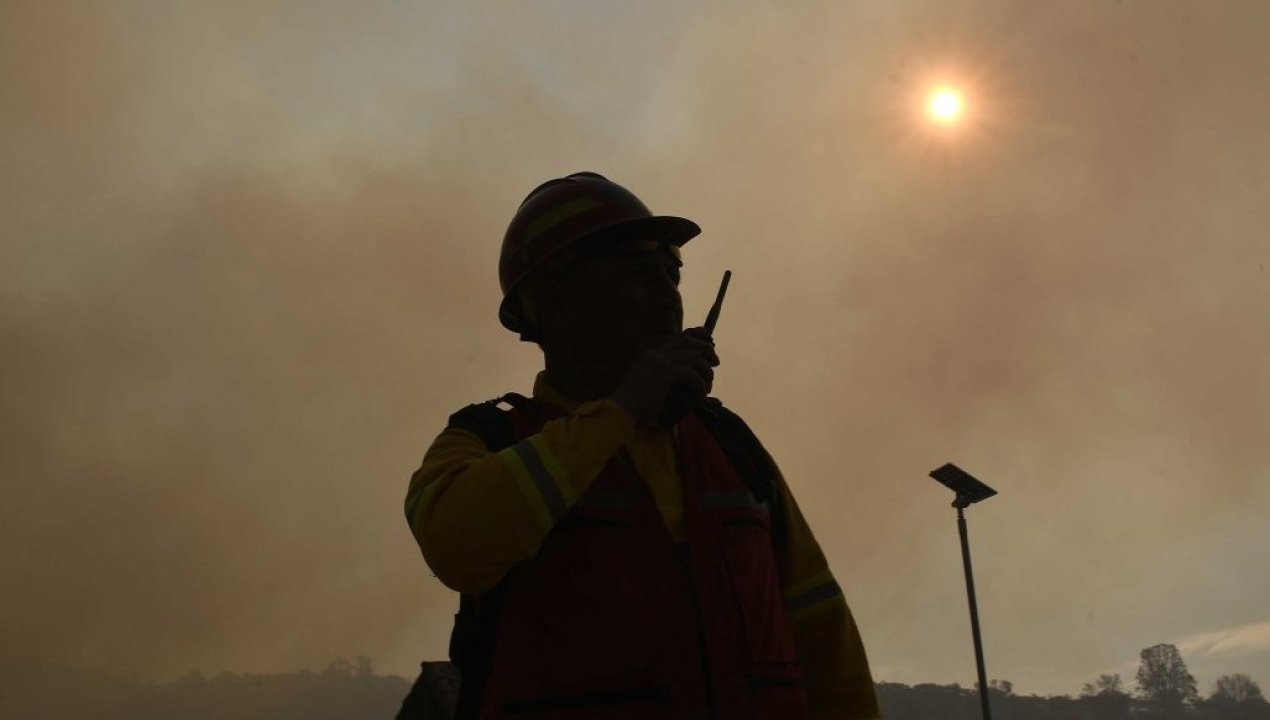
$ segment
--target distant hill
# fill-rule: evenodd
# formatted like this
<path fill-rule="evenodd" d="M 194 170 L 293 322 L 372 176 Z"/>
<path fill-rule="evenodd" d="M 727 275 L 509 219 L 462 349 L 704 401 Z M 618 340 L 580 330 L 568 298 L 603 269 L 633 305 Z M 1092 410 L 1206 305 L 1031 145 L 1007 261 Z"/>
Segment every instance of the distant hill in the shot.
<path fill-rule="evenodd" d="M 278 674 L 249 674 L 221 673 L 207 678 L 196 670 L 174 681 L 162 683 L 142 682 L 104 672 L 47 666 L 31 667 L 0 665 L 0 718 L 54 718 L 61 720 L 390 720 L 395 716 L 414 679 L 375 674 L 365 657 L 352 662 L 339 659 L 320 672 L 302 671 Z"/>

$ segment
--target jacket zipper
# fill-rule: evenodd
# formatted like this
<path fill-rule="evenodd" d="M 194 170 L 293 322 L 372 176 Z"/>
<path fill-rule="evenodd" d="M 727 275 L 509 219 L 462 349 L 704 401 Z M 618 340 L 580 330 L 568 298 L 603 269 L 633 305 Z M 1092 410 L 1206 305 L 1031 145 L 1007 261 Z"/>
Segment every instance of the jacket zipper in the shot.
<path fill-rule="evenodd" d="M 695 615 L 704 685 L 706 690 L 709 718 L 717 720 L 717 709 L 709 663 L 702 611 L 695 586 L 695 579 L 686 555 L 687 547 L 686 544 L 684 548 L 683 564 Z"/>
<path fill-rule="evenodd" d="M 718 720 L 718 714 L 707 650 L 707 643 L 705 635 L 703 615 L 695 584 L 695 578 L 692 572 L 687 542 L 681 549 L 680 559 L 691 597 L 696 623 L 703 678 L 707 697 L 708 717 L 712 720 Z M 637 477 L 642 478 L 628 449 L 624 447 L 619 450 L 619 455 L 630 471 Z M 678 434 L 676 427 L 675 435 L 677 443 Z"/>

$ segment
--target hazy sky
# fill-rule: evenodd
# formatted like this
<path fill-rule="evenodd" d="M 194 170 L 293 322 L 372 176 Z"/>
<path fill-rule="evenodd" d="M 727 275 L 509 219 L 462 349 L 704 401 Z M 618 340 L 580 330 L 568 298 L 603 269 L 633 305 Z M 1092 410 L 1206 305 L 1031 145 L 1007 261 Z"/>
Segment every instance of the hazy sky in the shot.
<path fill-rule="evenodd" d="M 0 493 L 0 660 L 39 661 L 167 678 L 191 669 L 268 672 L 321 667 L 337 656 L 370 655 L 379 669 L 413 677 L 418 661 L 443 659 L 458 598 L 428 574 L 400 510 L 409 476 L 453 410 L 510 391 L 529 392 L 542 356 L 498 325 L 497 253 L 508 218 L 536 182 L 578 170 L 597 170 L 633 189 L 657 212 L 689 216 L 705 229 L 685 250 L 684 295 L 688 320 L 702 319 L 724 268 L 736 273 L 716 335 L 722 360 L 714 393 L 745 416 L 778 461 L 850 600 L 879 681 L 973 683 L 974 662 L 951 496 L 925 473 L 952 460 L 1001 491 L 968 512 L 989 675 L 1028 693 L 1074 693 L 1100 673 L 1119 672 L 1131 683 L 1140 648 L 1176 642 L 1205 693 L 1219 673 L 1244 672 L 1270 684 L 1270 244 L 1270 3 L 1229 1 L 887 2 L 120 2 L 0 2 Z M 941 79 L 963 84 L 971 113 L 956 133 L 938 132 L 921 118 L 921 93 Z"/>

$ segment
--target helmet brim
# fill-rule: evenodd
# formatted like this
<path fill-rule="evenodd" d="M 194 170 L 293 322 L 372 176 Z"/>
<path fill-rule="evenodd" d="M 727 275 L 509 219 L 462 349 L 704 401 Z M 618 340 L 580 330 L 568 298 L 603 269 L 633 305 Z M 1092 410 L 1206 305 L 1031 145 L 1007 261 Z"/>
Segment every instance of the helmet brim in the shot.
<path fill-rule="evenodd" d="M 623 220 L 596 228 L 591 232 L 573 240 L 570 245 L 583 241 L 594 240 L 603 237 L 611 237 L 615 239 L 626 239 L 639 235 L 646 235 L 669 242 L 677 246 L 681 246 L 701 233 L 701 228 L 694 222 L 685 218 L 674 216 L 651 216 L 647 217 Z"/>

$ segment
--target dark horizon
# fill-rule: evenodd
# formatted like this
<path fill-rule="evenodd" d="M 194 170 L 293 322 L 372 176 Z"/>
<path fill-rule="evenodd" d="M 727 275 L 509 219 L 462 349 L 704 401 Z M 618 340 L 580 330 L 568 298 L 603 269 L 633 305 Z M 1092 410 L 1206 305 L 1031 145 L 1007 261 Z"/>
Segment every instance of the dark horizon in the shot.
<path fill-rule="evenodd" d="M 103 667 L 82 667 L 35 664 L 24 666 L 30 669 L 50 670 L 98 677 L 123 684 L 137 685 L 172 684 L 191 677 L 209 679 L 220 677 L 241 677 L 333 673 L 356 673 L 413 682 L 419 673 L 401 674 L 377 671 L 374 659 L 365 655 L 357 655 L 352 658 L 339 657 L 319 667 L 305 667 L 279 672 L 255 672 L 247 670 L 220 669 L 215 671 L 199 667 L 190 667 L 179 673 L 164 678 L 146 677 L 114 672 Z M 1007 682 L 1011 693 L 1019 696 L 1049 698 L 1080 697 L 1087 685 L 1095 684 L 1101 676 L 1119 675 L 1125 694 L 1137 696 L 1141 691 L 1135 688 L 1135 672 L 1141 661 L 1128 673 L 1091 672 L 1081 688 L 1070 692 L 1042 693 L 1022 692 L 1009 677 L 1009 673 L 988 672 L 990 689 L 1000 692 L 1000 683 Z M 877 686 L 893 686 L 916 687 L 926 685 L 941 687 L 952 687 L 978 692 L 972 656 L 968 661 L 968 680 L 929 680 L 907 683 L 892 681 L 886 678 L 874 678 Z M 1208 698 L 1214 689 L 1211 682 L 1206 685 L 1197 682 L 1199 697 Z M 0 674 L 6 675 L 23 666 L 10 662 L 0 664 Z M 1236 674 L 1248 676 L 1260 686 L 1261 680 L 1256 674 L 1238 670 L 1222 674 L 1226 677 Z M 435 665 L 450 664 L 445 658 L 424 658 L 419 661 Z"/>
<path fill-rule="evenodd" d="M 262 674 L 222 672 L 209 674 L 193 668 L 177 679 L 159 683 L 131 680 L 100 673 L 63 671 L 61 676 L 51 677 L 48 671 L 27 674 L 18 693 L 6 693 L 0 709 L 16 716 L 56 716 L 64 720 L 165 717 L 178 710 L 199 707 L 203 717 L 231 720 L 238 717 L 256 717 L 265 711 L 272 717 L 322 718 L 387 717 L 400 707 L 414 679 L 376 672 L 370 658 L 359 656 L 350 660 L 340 657 L 319 670 L 300 669 L 286 673 Z M 1223 691 L 1198 692 L 1193 702 L 1169 711 L 1142 688 L 1132 689 L 1133 682 L 1104 675 L 1085 685 L 1080 694 L 1028 695 L 1017 693 L 1009 680 L 992 679 L 988 688 L 995 718 L 1041 720 L 1048 718 L 1118 719 L 1131 717 L 1129 707 L 1151 710 L 1157 719 L 1184 718 L 1263 720 L 1270 717 L 1270 709 L 1255 678 L 1232 683 Z M 950 720 L 979 718 L 979 702 L 977 688 L 956 683 L 892 683 L 881 679 L 876 683 L 884 715 L 889 720 L 924 720 L 936 709 Z M 432 709 L 419 716 L 433 719 L 435 709 L 451 705 L 458 682 L 447 662 L 432 662 L 429 690 L 412 702 L 424 702 Z M 1254 693 L 1248 700 L 1232 700 L 1231 690 Z M 9 679 L 15 675 L 13 666 L 0 665 L 0 676 Z"/>

